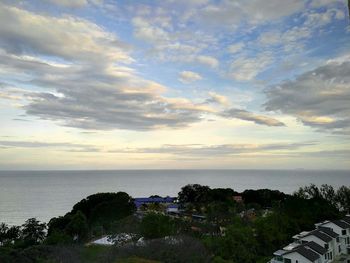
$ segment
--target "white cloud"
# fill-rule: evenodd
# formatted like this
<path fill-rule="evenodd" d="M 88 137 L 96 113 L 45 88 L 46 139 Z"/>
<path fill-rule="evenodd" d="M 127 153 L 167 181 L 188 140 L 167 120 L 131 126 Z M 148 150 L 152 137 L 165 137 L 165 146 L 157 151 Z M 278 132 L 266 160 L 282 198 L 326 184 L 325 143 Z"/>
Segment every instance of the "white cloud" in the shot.
<path fill-rule="evenodd" d="M 197 73 L 190 71 L 181 71 L 179 75 L 179 80 L 183 83 L 190 83 L 195 81 L 203 79 L 202 78 L 202 76 Z"/>
<path fill-rule="evenodd" d="M 88 3 L 88 1 L 86 0 L 45 0 L 54 4 L 62 6 L 67 7 L 73 8 L 86 6 Z"/>
<path fill-rule="evenodd" d="M 232 54 L 236 53 L 240 51 L 244 48 L 245 45 L 244 42 L 238 42 L 240 43 L 236 43 L 228 46 L 227 48 L 228 52 Z"/>
<path fill-rule="evenodd" d="M 322 131 L 330 131 L 335 133 L 350 134 L 350 108 L 349 104 L 350 98 L 350 63 L 347 61 L 341 62 L 333 61 L 300 75 L 294 80 L 287 80 L 267 90 L 266 92 L 268 99 L 265 105 L 267 110 L 280 111 L 283 113 L 293 115 L 305 125 L 310 126 Z"/>
<path fill-rule="evenodd" d="M 208 99 L 207 100 L 208 103 L 216 103 L 223 106 L 229 106 L 230 102 L 228 98 L 228 97 L 225 96 L 217 93 L 215 92 L 209 92 L 209 94 L 210 98 Z"/>
<path fill-rule="evenodd" d="M 273 61 L 273 59 L 270 54 L 262 54 L 257 57 L 242 57 L 235 60 L 231 63 L 228 75 L 232 78 L 239 81 L 248 81 L 252 80 L 259 74 L 265 70 Z"/>
<path fill-rule="evenodd" d="M 211 67 L 214 68 L 218 67 L 219 63 L 219 61 L 215 58 L 211 56 L 203 55 L 199 55 L 201 56 L 196 57 L 196 59 L 195 59 L 197 62 Z"/>

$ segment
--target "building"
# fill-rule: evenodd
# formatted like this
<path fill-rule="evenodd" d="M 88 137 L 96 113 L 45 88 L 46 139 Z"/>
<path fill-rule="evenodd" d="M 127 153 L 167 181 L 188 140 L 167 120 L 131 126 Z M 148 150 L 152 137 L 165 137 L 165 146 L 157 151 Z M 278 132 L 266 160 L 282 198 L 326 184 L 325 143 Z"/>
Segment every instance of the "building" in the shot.
<path fill-rule="evenodd" d="M 235 202 L 239 203 L 243 203 L 243 199 L 241 195 L 236 195 L 232 197 Z"/>
<path fill-rule="evenodd" d="M 274 258 L 269 262 L 271 263 L 331 263 L 336 259 L 350 254 L 350 217 L 348 216 L 340 220 L 329 221 L 325 221 L 321 223 L 315 224 L 316 229 L 309 231 L 305 231 L 293 236 L 294 242 L 280 250 L 274 252 Z M 350 262 L 350 257 L 348 256 L 348 261 L 343 262 Z"/>
<path fill-rule="evenodd" d="M 177 204 L 169 204 L 168 206 L 167 204 L 166 211 L 169 214 L 179 214 L 180 210 L 179 212 L 179 205 Z"/>
<path fill-rule="evenodd" d="M 142 197 L 140 198 L 134 198 L 134 203 L 137 209 L 139 209 L 141 206 L 151 204 L 172 204 L 177 199 L 174 197 L 151 197 L 145 198 L 147 197 Z"/>
<path fill-rule="evenodd" d="M 316 224 L 315 225 L 318 229 L 326 227 L 330 229 L 339 235 L 339 244 L 340 242 L 338 249 L 339 253 L 350 254 L 350 216 L 346 216 L 346 217 L 340 220 L 326 221 Z"/>

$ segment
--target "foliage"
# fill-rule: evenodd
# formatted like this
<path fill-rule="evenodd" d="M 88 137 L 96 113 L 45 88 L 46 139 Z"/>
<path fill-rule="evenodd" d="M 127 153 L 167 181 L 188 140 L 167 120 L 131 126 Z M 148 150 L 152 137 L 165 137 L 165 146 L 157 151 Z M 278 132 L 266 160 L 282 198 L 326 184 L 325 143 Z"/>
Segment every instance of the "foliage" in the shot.
<path fill-rule="evenodd" d="M 129 215 L 133 213 L 135 209 L 134 203 L 131 197 L 127 193 L 123 192 L 119 192 L 117 193 L 99 193 L 91 195 L 74 205 L 71 213 L 74 214 L 78 211 L 81 211 L 86 217 L 89 222 L 91 221 L 95 223 L 99 221 L 106 221 L 115 215 L 119 218 Z"/>
<path fill-rule="evenodd" d="M 243 225 L 238 219 L 236 222 L 228 227 L 224 236 L 214 237 L 208 237 L 204 239 L 205 244 L 213 251 L 215 255 L 220 257 L 225 260 L 231 260 L 238 263 L 245 263 L 256 262 L 257 254 L 257 244 L 255 240 L 253 229 L 247 225 Z"/>
<path fill-rule="evenodd" d="M 175 224 L 173 219 L 167 216 L 161 214 L 153 213 L 148 213 L 142 220 L 140 226 L 140 232 L 143 237 L 151 239 L 164 237 L 167 236 L 172 235 L 174 234 L 176 230 L 175 228 Z"/>
<path fill-rule="evenodd" d="M 44 241 L 46 233 L 45 231 L 46 229 L 46 224 L 39 221 L 34 218 L 29 218 L 22 226 L 22 238 L 25 244 L 30 245 L 35 245 L 40 243 Z"/>
<path fill-rule="evenodd" d="M 314 184 L 310 184 L 309 186 L 301 187 L 293 194 L 296 196 L 305 199 L 323 199 L 330 203 L 331 205 L 335 206 L 340 210 L 349 213 L 350 211 L 350 187 L 342 186 L 336 191 L 331 185 L 324 184 L 319 187 Z"/>
<path fill-rule="evenodd" d="M 181 190 L 178 194 L 178 198 L 179 202 L 184 204 L 187 203 L 203 203 L 208 201 L 209 197 L 210 188 L 208 186 L 204 186 L 197 184 L 190 184 L 181 188 Z"/>
<path fill-rule="evenodd" d="M 87 237 L 88 231 L 88 227 L 87 220 L 85 216 L 82 212 L 78 211 L 78 212 L 74 214 L 71 218 L 70 222 L 68 223 L 66 227 L 66 231 L 69 235 L 74 237 L 74 239 L 78 241 L 83 240 Z"/>
<path fill-rule="evenodd" d="M 262 207 L 271 207 L 276 203 L 280 202 L 285 199 L 286 196 L 287 195 L 277 190 L 261 189 L 258 190 L 245 190 L 242 194 L 243 199 L 245 203 L 253 203 L 257 204 Z"/>

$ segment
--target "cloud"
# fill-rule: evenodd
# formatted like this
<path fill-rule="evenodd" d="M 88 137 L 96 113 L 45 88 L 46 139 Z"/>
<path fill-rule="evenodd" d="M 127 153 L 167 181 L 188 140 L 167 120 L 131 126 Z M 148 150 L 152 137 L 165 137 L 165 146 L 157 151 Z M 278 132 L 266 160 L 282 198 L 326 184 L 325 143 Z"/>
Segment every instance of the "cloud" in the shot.
<path fill-rule="evenodd" d="M 230 118 L 235 118 L 248 121 L 251 121 L 257 124 L 265 125 L 270 126 L 284 126 L 286 125 L 282 122 L 276 119 L 262 115 L 256 114 L 245 110 L 232 108 L 221 113 L 222 118 L 223 117 Z"/>
<path fill-rule="evenodd" d="M 190 83 L 195 81 L 203 79 L 202 78 L 202 76 L 197 73 L 190 71 L 181 71 L 179 75 L 179 80 L 183 83 Z"/>
<path fill-rule="evenodd" d="M 173 145 L 169 144 L 158 147 L 140 148 L 134 148 L 116 149 L 108 151 L 112 153 L 135 153 L 166 154 L 170 154 L 174 155 L 196 157 L 196 156 L 207 157 L 229 156 L 245 154 L 260 153 L 264 153 L 282 151 L 289 151 L 294 150 L 305 147 L 311 146 L 315 144 L 315 142 L 302 142 L 300 143 L 282 143 L 260 144 L 233 144 L 211 145 L 193 144 L 177 145 Z"/>
<path fill-rule="evenodd" d="M 219 61 L 215 58 L 211 56 L 203 55 L 201 55 L 195 58 L 195 59 L 197 62 L 211 67 L 214 68 L 218 67 L 219 63 Z"/>
<path fill-rule="evenodd" d="M 213 92 L 209 92 L 209 94 L 210 98 L 205 102 L 210 103 L 214 103 L 224 106 L 228 106 L 230 104 L 229 100 L 226 96 L 218 94 L 219 93 Z"/>
<path fill-rule="evenodd" d="M 113 35 L 105 31 L 97 25 L 86 20 L 70 16 L 60 17 L 51 17 L 37 14 L 21 9 L 0 4 L 0 33 L 2 37 L 0 39 L 0 45 L 8 54 L 19 55 L 29 54 L 55 57 L 70 61 L 93 61 L 96 63 L 101 60 L 113 61 L 121 63 L 131 62 L 131 57 L 127 54 L 126 45 Z"/>
<path fill-rule="evenodd" d="M 20 85 L 32 85 L 48 91 L 36 92 L 23 92 L 22 96 L 30 102 L 24 108 L 27 114 L 37 116 L 43 119 L 56 121 L 62 125 L 86 129 L 120 129 L 145 130 L 168 127 L 172 128 L 183 127 L 201 120 L 203 114 L 213 111 L 210 107 L 197 104 L 185 99 L 174 99 L 167 98 L 161 95 L 167 88 L 157 83 L 143 78 L 137 75 L 131 67 L 123 65 L 133 61 L 128 52 L 128 48 L 113 34 L 88 21 L 67 16 L 59 17 L 51 17 L 40 15 L 14 7 L 10 7 L 0 4 L 0 55 L 3 59 L 0 63 L 4 70 L 3 75 L 10 77 L 10 73 L 21 74 L 21 79 L 28 79 Z M 14 95 L 7 91 L 6 95 Z"/>
<path fill-rule="evenodd" d="M 72 143 L 62 142 L 51 142 L 29 141 L 6 141 L 2 140 L 1 142 L 0 140 L 0 147 L 7 148 L 5 149 L 16 148 L 58 148 L 63 150 L 76 151 L 99 151 L 97 148 L 90 145 Z"/>
<path fill-rule="evenodd" d="M 236 53 L 240 51 L 244 48 L 245 45 L 244 42 L 240 42 L 238 43 L 232 44 L 227 47 L 228 52 L 232 54 Z"/>
<path fill-rule="evenodd" d="M 242 21 L 244 21 L 250 24 L 256 24 L 279 19 L 293 14 L 303 9 L 304 5 L 303 1 L 293 0 L 287 0 L 282 2 L 278 0 L 272 0 L 268 1 L 260 0 L 255 0 L 247 2 L 245 1 L 231 1 L 225 0 L 220 2 L 217 4 L 211 4 L 204 7 L 199 10 L 197 15 L 197 19 L 206 24 L 219 27 L 229 27 L 233 28 Z"/>
<path fill-rule="evenodd" d="M 228 74 L 230 77 L 238 81 L 249 81 L 254 79 L 257 75 L 266 70 L 267 67 L 272 64 L 273 60 L 271 54 L 266 53 L 262 53 L 264 54 L 261 54 L 256 57 L 242 57 L 238 58 L 231 63 Z"/>
<path fill-rule="evenodd" d="M 88 3 L 88 1 L 86 0 L 45 0 L 57 5 L 72 8 L 82 7 L 87 5 Z"/>
<path fill-rule="evenodd" d="M 329 131 L 331 132 L 349 134 L 350 130 L 350 74 L 350 61 L 340 62 L 333 61 L 300 75 L 294 80 L 288 80 L 266 90 L 267 100 L 265 104 L 266 110 L 275 111 L 279 111 L 283 113 L 293 115 L 305 125 L 315 128 L 320 131 Z"/>

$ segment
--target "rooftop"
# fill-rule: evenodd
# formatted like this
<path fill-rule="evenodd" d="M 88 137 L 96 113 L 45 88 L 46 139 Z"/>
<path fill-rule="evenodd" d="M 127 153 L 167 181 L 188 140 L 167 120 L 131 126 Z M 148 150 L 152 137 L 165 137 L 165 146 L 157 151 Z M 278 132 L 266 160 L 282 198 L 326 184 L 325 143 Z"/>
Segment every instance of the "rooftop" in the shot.
<path fill-rule="evenodd" d="M 331 221 L 331 222 L 344 229 L 350 228 L 350 223 L 348 223 L 344 221 L 338 220 L 333 220 L 335 221 Z"/>

